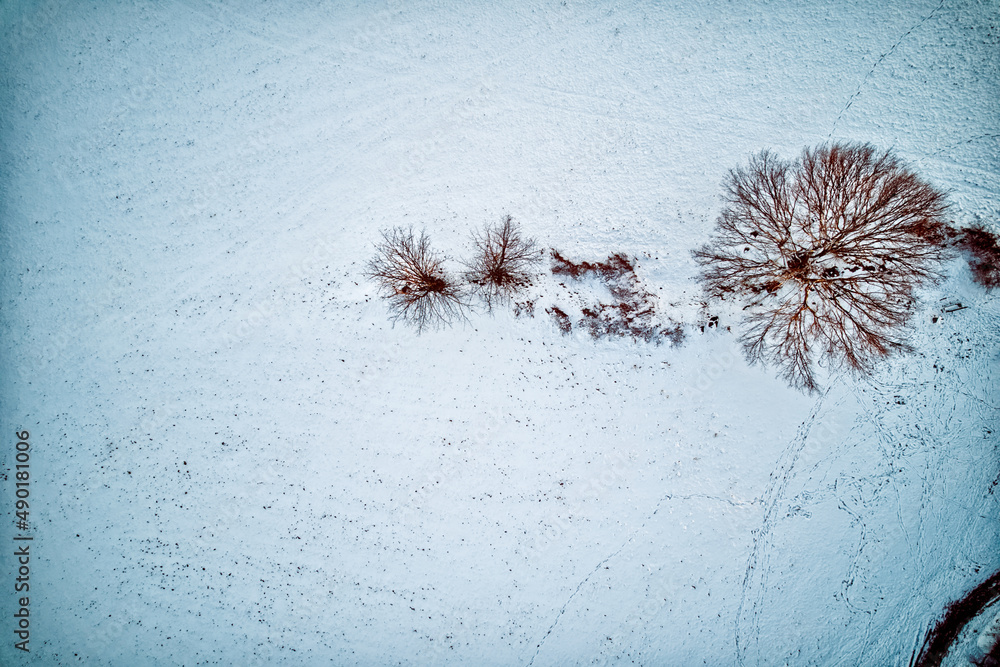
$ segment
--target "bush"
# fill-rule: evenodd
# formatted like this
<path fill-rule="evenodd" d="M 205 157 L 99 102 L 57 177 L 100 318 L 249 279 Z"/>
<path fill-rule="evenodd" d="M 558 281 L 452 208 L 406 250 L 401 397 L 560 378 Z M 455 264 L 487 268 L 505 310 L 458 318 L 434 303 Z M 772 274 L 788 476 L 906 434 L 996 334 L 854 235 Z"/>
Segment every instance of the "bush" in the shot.
<path fill-rule="evenodd" d="M 511 216 L 507 215 L 499 223 L 486 225 L 482 232 L 474 235 L 475 257 L 466 265 L 468 270 L 462 276 L 470 284 L 473 292 L 478 294 L 490 311 L 497 305 L 508 303 L 515 294 L 531 283 L 530 269 L 539 262 L 539 250 L 534 240 L 522 238 L 519 225 L 513 221 Z"/>
<path fill-rule="evenodd" d="M 417 239 L 412 230 L 398 227 L 382 233 L 382 241 L 376 245 L 377 256 L 369 262 L 367 276 L 376 282 L 383 297 L 387 299 L 394 319 L 400 319 L 415 326 L 419 332 L 428 326 L 436 326 L 463 317 L 465 304 L 461 288 L 443 268 L 444 257 L 431 250 L 428 236 L 422 231 Z"/>
<path fill-rule="evenodd" d="M 974 281 L 984 287 L 990 289 L 1000 286 L 1000 246 L 997 236 L 981 225 L 975 225 L 958 231 L 957 246 L 967 254 L 972 275 Z"/>
<path fill-rule="evenodd" d="M 917 177 L 888 152 L 879 152 L 869 145 L 834 145 L 805 150 L 797 162 L 785 162 L 766 150 L 751 159 L 748 167 L 731 170 L 726 182 L 726 204 L 718 220 L 713 241 L 693 254 L 702 267 L 702 282 L 710 298 L 735 298 L 745 303 L 746 327 L 741 338 L 748 359 L 776 365 L 791 385 L 811 391 L 818 389 L 815 366 L 821 356 L 855 371 L 868 371 L 875 361 L 906 345 L 898 333 L 909 317 L 917 285 L 935 278 L 943 251 L 945 195 Z"/>
<path fill-rule="evenodd" d="M 572 324 L 568 314 L 557 306 L 554 305 L 545 312 L 549 312 L 555 321 L 558 328 L 564 335 L 570 333 L 572 329 Z"/>

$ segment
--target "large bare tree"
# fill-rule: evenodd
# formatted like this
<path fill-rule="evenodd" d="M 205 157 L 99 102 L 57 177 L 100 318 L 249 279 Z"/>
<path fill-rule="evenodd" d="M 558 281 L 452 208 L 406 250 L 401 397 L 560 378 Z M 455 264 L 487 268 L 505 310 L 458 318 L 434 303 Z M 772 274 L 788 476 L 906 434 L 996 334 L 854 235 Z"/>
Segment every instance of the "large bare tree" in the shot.
<path fill-rule="evenodd" d="M 766 151 L 754 156 L 747 166 L 731 170 L 726 182 L 726 204 L 719 218 L 713 241 L 693 253 L 701 264 L 703 284 L 709 296 L 745 301 L 746 323 L 741 339 L 748 359 L 773 364 L 792 385 L 811 391 L 817 389 L 816 362 L 822 358 L 857 371 L 868 371 L 875 361 L 906 345 L 900 330 L 910 315 L 917 285 L 936 278 L 945 238 L 944 214 L 947 206 L 943 193 L 922 180 L 891 154 L 866 144 L 833 144 L 805 150 L 796 162 L 787 162 Z"/>

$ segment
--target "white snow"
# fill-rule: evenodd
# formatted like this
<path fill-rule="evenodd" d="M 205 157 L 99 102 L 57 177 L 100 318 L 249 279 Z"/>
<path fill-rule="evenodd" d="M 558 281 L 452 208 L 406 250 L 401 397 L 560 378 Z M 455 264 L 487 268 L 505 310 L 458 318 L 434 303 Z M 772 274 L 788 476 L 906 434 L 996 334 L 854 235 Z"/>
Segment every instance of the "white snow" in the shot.
<path fill-rule="evenodd" d="M 827 140 L 867 141 L 892 150 L 950 195 L 956 223 L 1000 223 L 1000 16 L 995 3 L 970 0 L 824 3 L 636 2 L 251 2 L 87 3 L 45 0 L 2 4 L 0 107 L 0 410 L 5 552 L 12 552 L 14 430 L 32 432 L 31 655 L 13 648 L 14 559 L 4 558 L 0 662 L 13 665 L 382 664 L 907 665 L 931 619 L 1000 566 L 1000 299 L 972 284 L 960 260 L 949 265 L 950 279 L 926 290 L 914 320 L 913 353 L 887 361 L 871 378 L 830 377 L 820 396 L 801 395 L 741 357 L 732 316 L 707 331 L 691 251 L 710 236 L 726 171 L 765 147 L 787 157 Z M 468 252 L 471 230 L 508 213 L 544 246 L 596 263 L 619 251 L 638 257 L 638 273 L 688 334 L 680 347 L 561 334 L 540 306 L 533 318 L 473 313 L 466 324 L 422 334 L 392 322 L 363 271 L 381 229 L 412 224 L 454 259 Z M 970 307 L 942 314 L 950 299 Z M 558 280 L 539 283 L 555 299 Z"/>

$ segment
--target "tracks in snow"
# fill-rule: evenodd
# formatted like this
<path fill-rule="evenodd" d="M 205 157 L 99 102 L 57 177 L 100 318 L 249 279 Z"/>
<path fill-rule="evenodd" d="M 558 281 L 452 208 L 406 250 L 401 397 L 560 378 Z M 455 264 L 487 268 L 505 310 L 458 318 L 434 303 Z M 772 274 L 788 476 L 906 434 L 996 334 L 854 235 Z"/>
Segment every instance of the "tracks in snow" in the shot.
<path fill-rule="evenodd" d="M 832 137 L 837 125 L 859 96 L 866 85 L 869 79 L 882 62 L 895 51 L 895 50 L 909 35 L 937 13 L 945 4 L 945 0 L 942 0 L 937 7 L 915 24 L 900 37 L 888 50 L 881 54 L 862 80 L 854 94 L 851 95 L 843 109 L 840 112 L 835 120 L 827 139 L 828 142 Z"/>
<path fill-rule="evenodd" d="M 636 536 L 660 510 L 665 502 L 673 500 L 706 499 L 726 503 L 735 507 L 744 507 L 758 503 L 758 501 L 741 502 L 728 498 L 706 494 L 687 494 L 683 495 L 665 494 L 657 503 L 654 509 L 615 551 L 603 559 L 583 578 L 560 608 L 555 618 L 545 633 L 536 645 L 536 649 L 526 667 L 531 667 L 536 659 L 546 641 L 551 634 L 572 601 L 579 593 L 583 586 L 609 561 L 616 557 L 633 541 Z"/>
<path fill-rule="evenodd" d="M 808 439 L 809 434 L 821 411 L 830 389 L 828 388 L 817 400 L 807 418 L 800 426 L 793 440 L 785 449 L 771 475 L 763 496 L 764 515 L 761 527 L 754 533 L 752 550 L 746 567 L 737 614 L 735 636 L 737 664 L 742 666 L 749 642 L 757 642 L 759 638 L 759 616 L 769 572 L 769 554 L 767 548 L 770 535 L 777 521 L 777 509 L 792 475 L 793 470 Z M 756 575 L 760 581 L 754 587 L 753 580 Z"/>

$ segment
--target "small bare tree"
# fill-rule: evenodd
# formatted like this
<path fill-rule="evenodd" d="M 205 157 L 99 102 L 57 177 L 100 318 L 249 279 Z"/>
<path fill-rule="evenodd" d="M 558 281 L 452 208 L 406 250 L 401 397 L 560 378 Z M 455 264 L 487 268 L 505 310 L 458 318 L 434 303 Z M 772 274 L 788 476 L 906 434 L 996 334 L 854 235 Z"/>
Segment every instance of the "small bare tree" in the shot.
<path fill-rule="evenodd" d="M 712 242 L 693 253 L 703 268 L 702 280 L 709 297 L 733 297 L 746 302 L 747 326 L 741 338 L 748 359 L 776 365 L 791 385 L 811 391 L 817 390 L 815 365 L 820 356 L 857 371 L 868 371 L 876 360 L 906 345 L 898 331 L 908 320 L 917 285 L 937 277 L 937 265 L 943 255 L 945 196 L 915 175 L 888 152 L 880 152 L 869 145 L 834 145 L 805 150 L 799 160 L 791 164 L 766 151 L 752 158 L 748 167 L 731 171 L 726 182 L 726 205 L 717 222 L 717 232 Z"/>
<path fill-rule="evenodd" d="M 471 285 L 473 292 L 477 293 L 490 311 L 497 305 L 505 304 L 519 291 L 526 287 L 531 281 L 530 269 L 540 261 L 540 251 L 533 239 L 522 237 L 519 225 L 507 214 L 499 223 L 487 224 L 482 232 L 474 234 L 475 257 L 466 264 L 467 270 L 462 276 Z"/>
<path fill-rule="evenodd" d="M 465 305 L 462 289 L 443 268 L 444 258 L 432 250 L 426 233 L 422 231 L 417 239 L 411 229 L 397 227 L 382 233 L 382 241 L 376 244 L 377 255 L 369 262 L 366 275 L 377 283 L 384 298 L 388 299 L 390 311 L 394 314 L 393 319 L 400 319 L 415 326 L 419 332 L 425 328 L 451 322 L 462 317 Z"/>

